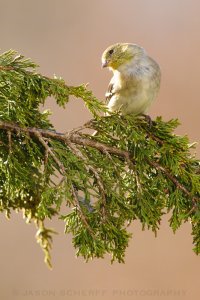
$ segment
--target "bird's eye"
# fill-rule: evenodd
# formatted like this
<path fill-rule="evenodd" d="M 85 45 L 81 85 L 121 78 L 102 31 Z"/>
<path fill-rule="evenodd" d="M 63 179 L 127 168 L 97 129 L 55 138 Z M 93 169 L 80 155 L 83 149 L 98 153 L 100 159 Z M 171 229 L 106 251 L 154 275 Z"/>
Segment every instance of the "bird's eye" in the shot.
<path fill-rule="evenodd" d="M 111 56 L 114 51 L 113 49 L 112 49 L 111 50 L 110 48 L 109 53 Z"/>

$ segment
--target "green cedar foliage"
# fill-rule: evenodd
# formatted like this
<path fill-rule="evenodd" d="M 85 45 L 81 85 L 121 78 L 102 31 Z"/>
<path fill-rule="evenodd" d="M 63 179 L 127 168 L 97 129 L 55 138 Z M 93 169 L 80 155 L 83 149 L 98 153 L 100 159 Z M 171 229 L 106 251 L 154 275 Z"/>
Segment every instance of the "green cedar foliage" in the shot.
<path fill-rule="evenodd" d="M 8 51 L 0 55 L 0 210 L 10 217 L 12 210 L 21 211 L 28 222 L 34 222 L 38 228 L 36 237 L 44 252 L 46 263 L 51 266 L 50 252 L 54 231 L 45 227 L 44 220 L 56 217 L 62 219 L 65 225 L 65 232 L 72 234 L 73 245 L 77 250 L 77 255 L 81 255 L 87 260 L 91 258 L 103 258 L 106 253 L 110 254 L 112 261 L 124 262 L 125 251 L 128 245 L 131 234 L 128 230 L 128 225 L 135 220 L 139 220 L 144 228 L 150 229 L 156 233 L 159 228 L 162 215 L 171 212 L 169 223 L 174 232 L 183 222 L 190 221 L 192 225 L 192 232 L 195 252 L 200 254 L 200 162 L 191 154 L 190 149 L 195 145 L 190 145 L 187 136 L 182 137 L 174 134 L 174 130 L 178 125 L 178 120 L 172 120 L 165 122 L 159 117 L 150 125 L 145 117 L 122 116 L 118 114 L 104 116 L 105 106 L 95 98 L 85 85 L 75 87 L 66 85 L 62 79 L 58 78 L 51 79 L 41 75 L 36 72 L 37 65 L 30 60 L 16 55 L 16 51 Z M 58 105 L 64 108 L 71 96 L 82 99 L 93 116 L 92 120 L 81 127 L 66 133 L 58 133 L 50 122 L 48 111 L 41 112 L 40 107 L 50 95 L 55 98 Z M 95 130 L 97 131 L 95 135 L 90 134 Z"/>

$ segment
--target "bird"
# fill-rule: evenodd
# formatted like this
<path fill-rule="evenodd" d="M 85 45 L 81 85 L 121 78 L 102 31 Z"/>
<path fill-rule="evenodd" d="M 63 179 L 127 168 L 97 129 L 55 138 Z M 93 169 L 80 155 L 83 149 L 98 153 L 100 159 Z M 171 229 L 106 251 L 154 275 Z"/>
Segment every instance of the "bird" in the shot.
<path fill-rule="evenodd" d="M 140 115 L 146 115 L 150 106 L 157 96 L 160 87 L 161 75 L 161 71 L 158 63 L 148 55 L 144 48 L 136 44 L 128 43 L 117 43 L 110 46 L 102 53 L 102 67 L 104 68 L 108 67 L 113 73 L 113 76 L 110 82 L 105 96 L 109 115 L 109 113 L 119 112 L 123 115 L 131 114 L 135 116 Z"/>

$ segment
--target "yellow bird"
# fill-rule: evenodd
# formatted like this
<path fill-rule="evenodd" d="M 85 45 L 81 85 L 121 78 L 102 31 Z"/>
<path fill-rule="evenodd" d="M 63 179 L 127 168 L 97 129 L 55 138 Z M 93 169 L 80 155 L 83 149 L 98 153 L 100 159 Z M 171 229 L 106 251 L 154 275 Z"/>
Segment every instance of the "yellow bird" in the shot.
<path fill-rule="evenodd" d="M 123 115 L 130 114 L 138 115 L 141 114 L 146 114 L 151 104 L 157 96 L 160 85 L 161 73 L 159 65 L 149 56 L 143 48 L 135 44 L 127 43 L 117 43 L 107 48 L 102 55 L 102 67 L 108 67 L 113 72 L 113 76 L 110 82 L 106 96 L 108 103 L 108 111 L 113 112 L 120 111 Z"/>

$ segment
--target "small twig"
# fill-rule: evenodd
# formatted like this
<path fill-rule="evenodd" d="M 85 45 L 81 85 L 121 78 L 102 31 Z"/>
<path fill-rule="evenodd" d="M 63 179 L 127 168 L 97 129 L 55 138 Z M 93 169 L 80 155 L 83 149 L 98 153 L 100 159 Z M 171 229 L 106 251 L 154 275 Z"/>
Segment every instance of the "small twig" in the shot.
<path fill-rule="evenodd" d="M 4 66 L 0 65 L 0 70 L 7 71 L 13 70 L 15 69 L 11 66 Z"/>
<path fill-rule="evenodd" d="M 9 129 L 7 132 L 8 137 L 8 141 L 9 153 L 10 155 L 12 148 L 11 150 L 12 146 L 12 141 L 11 136 L 11 132 Z"/>
<path fill-rule="evenodd" d="M 66 135 L 78 134 L 79 132 L 85 130 L 85 129 L 89 129 L 90 128 L 89 125 L 91 121 L 88 121 L 88 122 L 82 125 L 71 130 L 64 133 Z"/>
<path fill-rule="evenodd" d="M 196 207 L 197 201 L 199 201 L 200 199 L 198 197 L 192 196 L 190 192 L 186 189 L 186 187 L 181 184 L 177 179 L 176 177 L 171 174 L 168 170 L 156 162 L 154 161 L 149 161 L 149 164 L 159 170 L 163 173 L 169 178 L 167 179 L 170 179 L 179 190 L 183 191 L 186 195 L 190 197 L 192 201 L 194 206 Z"/>
<path fill-rule="evenodd" d="M 43 141 L 45 140 L 43 139 L 41 134 L 37 132 L 35 132 L 35 137 L 36 135 L 43 146 L 44 146 L 48 154 L 49 153 L 53 159 L 59 167 L 61 169 L 62 173 L 63 176 L 65 173 L 65 168 L 64 166 L 56 156 L 49 146 L 48 146 L 47 142 Z"/>
<path fill-rule="evenodd" d="M 109 152 L 106 151 L 104 152 L 108 158 L 112 163 L 113 165 L 113 169 L 114 167 L 117 176 L 120 177 L 121 176 L 115 164 L 115 162 L 114 162 L 112 157 Z"/>
<path fill-rule="evenodd" d="M 48 162 L 49 152 L 46 148 L 44 158 L 44 166 L 45 168 Z"/>
<path fill-rule="evenodd" d="M 93 238 L 95 238 L 95 235 L 86 218 L 83 212 L 82 211 L 79 201 L 76 189 L 74 187 L 72 183 L 71 185 L 71 189 L 73 198 L 75 203 L 73 204 L 77 207 L 80 214 L 81 219 L 82 221 L 85 225 L 88 230 Z"/>
<path fill-rule="evenodd" d="M 147 131 L 147 135 L 148 137 L 153 139 L 155 141 L 162 145 L 164 144 L 164 141 L 162 140 L 151 132 L 149 131 Z"/>
<path fill-rule="evenodd" d="M 48 145 L 48 141 L 46 142 L 43 137 L 42 137 L 40 133 L 35 133 L 35 134 L 38 138 L 41 143 L 45 148 L 44 164 L 44 168 L 47 163 L 49 154 L 50 154 L 53 159 L 60 168 L 62 172 L 59 173 L 62 174 L 62 177 L 58 185 L 56 185 L 58 186 L 56 187 L 61 186 L 61 185 L 65 179 L 65 168 L 64 166 L 56 156 L 49 146 Z"/>
<path fill-rule="evenodd" d="M 75 155 L 79 158 L 84 161 L 85 165 L 86 168 L 90 171 L 91 171 L 94 176 L 96 180 L 98 185 L 99 191 L 101 193 L 103 206 L 103 214 L 105 218 L 106 210 L 106 195 L 104 185 L 100 176 L 98 172 L 92 165 L 88 164 L 88 161 L 84 155 L 79 151 L 78 150 L 71 142 L 68 142 L 67 144 L 68 146 Z"/>

